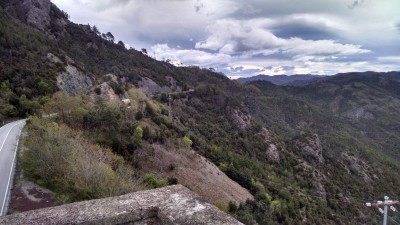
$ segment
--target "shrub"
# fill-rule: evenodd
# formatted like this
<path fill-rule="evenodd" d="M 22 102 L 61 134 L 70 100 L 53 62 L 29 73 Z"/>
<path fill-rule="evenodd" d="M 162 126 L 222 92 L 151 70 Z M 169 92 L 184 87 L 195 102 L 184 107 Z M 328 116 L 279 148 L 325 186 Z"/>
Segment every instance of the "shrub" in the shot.
<path fill-rule="evenodd" d="M 228 205 L 224 202 L 222 200 L 218 200 L 215 202 L 215 206 L 219 208 L 221 210 L 227 212 L 229 211 Z"/>
<path fill-rule="evenodd" d="M 184 142 L 185 147 L 190 148 L 191 147 L 193 143 L 191 139 L 189 137 L 185 136 L 182 138 L 183 144 Z"/>
<path fill-rule="evenodd" d="M 143 179 L 146 184 L 152 188 L 157 188 L 157 180 L 153 174 L 149 173 L 148 173 L 144 175 Z"/>
<path fill-rule="evenodd" d="M 133 179 L 134 175 L 133 169 L 129 167 L 118 157 L 111 153 L 111 150 L 93 144 L 82 138 L 80 133 L 71 130 L 67 127 L 48 120 L 31 117 L 27 125 L 28 136 L 23 139 L 23 143 L 27 150 L 21 152 L 21 163 L 26 175 L 30 178 L 37 181 L 40 180 L 46 186 L 58 193 L 63 193 L 71 200 L 80 200 L 100 198 L 123 194 L 134 191 L 138 186 L 139 182 Z"/>

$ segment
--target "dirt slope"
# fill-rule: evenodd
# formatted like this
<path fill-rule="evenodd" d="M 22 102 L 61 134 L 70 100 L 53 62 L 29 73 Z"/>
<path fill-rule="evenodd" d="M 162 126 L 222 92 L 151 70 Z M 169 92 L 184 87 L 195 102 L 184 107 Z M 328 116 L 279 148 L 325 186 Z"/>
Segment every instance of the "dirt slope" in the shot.
<path fill-rule="evenodd" d="M 245 189 L 225 175 L 219 168 L 209 161 L 195 152 L 188 149 L 167 149 L 163 146 L 157 144 L 153 144 L 151 149 L 143 150 L 137 153 L 147 160 L 139 160 L 139 167 L 141 167 L 143 171 L 152 173 L 159 178 L 165 178 L 174 177 L 178 179 L 178 183 L 182 184 L 212 203 L 219 201 L 226 203 L 232 201 L 237 203 L 244 202 L 248 199 L 253 199 L 253 196 Z"/>

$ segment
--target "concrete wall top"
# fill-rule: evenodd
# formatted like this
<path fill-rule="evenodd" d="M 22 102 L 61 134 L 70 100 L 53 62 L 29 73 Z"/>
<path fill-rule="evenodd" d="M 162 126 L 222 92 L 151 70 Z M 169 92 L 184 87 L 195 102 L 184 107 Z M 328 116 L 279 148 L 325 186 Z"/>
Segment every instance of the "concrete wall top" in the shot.
<path fill-rule="evenodd" d="M 231 225 L 242 224 L 216 207 L 203 200 L 197 195 L 181 185 L 176 185 L 163 188 L 137 192 L 115 197 L 73 203 L 60 206 L 29 211 L 2 217 L 0 217 L 0 224 L 12 224 L 16 225 L 37 224 L 106 224 L 110 225 L 123 224 L 180 224 L 184 225 L 203 224 L 214 224 L 212 225 L 227 224 Z"/>

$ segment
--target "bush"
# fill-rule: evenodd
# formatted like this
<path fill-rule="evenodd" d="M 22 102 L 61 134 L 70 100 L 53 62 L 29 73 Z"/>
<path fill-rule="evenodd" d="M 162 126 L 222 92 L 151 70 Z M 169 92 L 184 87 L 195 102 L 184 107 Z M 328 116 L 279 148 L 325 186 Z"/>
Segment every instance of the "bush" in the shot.
<path fill-rule="evenodd" d="M 27 125 L 28 136 L 23 139 L 23 143 L 27 150 L 21 152 L 21 161 L 22 167 L 28 177 L 36 181 L 41 180 L 43 184 L 57 193 L 61 193 L 67 195 L 70 200 L 80 200 L 100 198 L 124 194 L 134 191 L 138 186 L 138 182 L 133 179 L 134 175 L 133 169 L 129 167 L 118 157 L 111 153 L 111 150 L 92 144 L 86 140 L 82 139 L 81 134 L 71 130 L 67 127 L 48 120 L 31 117 Z"/>
<path fill-rule="evenodd" d="M 144 181 L 147 185 L 148 186 L 152 188 L 158 188 L 167 186 L 169 184 L 167 180 L 163 179 L 157 181 L 156 177 L 151 173 L 146 173 L 143 178 Z"/>
<path fill-rule="evenodd" d="M 183 144 L 184 142 L 185 147 L 190 148 L 191 147 L 193 143 L 191 139 L 189 137 L 185 136 L 182 138 Z"/>
<path fill-rule="evenodd" d="M 157 180 L 153 174 L 149 173 L 148 173 L 144 175 L 143 179 L 146 184 L 150 187 L 153 188 L 157 188 Z"/>
<path fill-rule="evenodd" d="M 219 208 L 221 210 L 227 212 L 229 211 L 229 208 L 227 204 L 221 200 L 217 200 L 215 203 L 215 206 Z"/>

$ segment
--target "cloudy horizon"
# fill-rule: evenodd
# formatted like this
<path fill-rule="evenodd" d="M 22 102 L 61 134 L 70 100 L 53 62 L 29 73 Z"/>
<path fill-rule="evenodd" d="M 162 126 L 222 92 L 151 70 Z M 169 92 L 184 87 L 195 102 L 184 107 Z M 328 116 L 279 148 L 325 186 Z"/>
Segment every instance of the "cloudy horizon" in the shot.
<path fill-rule="evenodd" d="M 380 72 L 400 70 L 400 15 L 398 11 L 400 4 L 394 0 L 311 0 L 307 1 L 293 0 L 144 0 L 52 0 L 59 8 L 69 13 L 71 21 L 77 23 L 95 25 L 104 33 L 111 31 L 118 41 L 122 40 L 127 46 L 137 49 L 146 48 L 150 55 L 160 60 L 168 59 L 177 65 L 195 65 L 207 68 L 211 67 L 232 78 L 245 77 L 257 75 L 304 74 L 332 75 L 337 73 L 350 72 L 376 71 Z"/>

